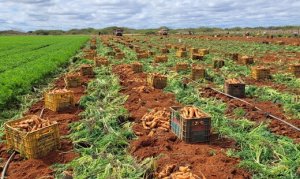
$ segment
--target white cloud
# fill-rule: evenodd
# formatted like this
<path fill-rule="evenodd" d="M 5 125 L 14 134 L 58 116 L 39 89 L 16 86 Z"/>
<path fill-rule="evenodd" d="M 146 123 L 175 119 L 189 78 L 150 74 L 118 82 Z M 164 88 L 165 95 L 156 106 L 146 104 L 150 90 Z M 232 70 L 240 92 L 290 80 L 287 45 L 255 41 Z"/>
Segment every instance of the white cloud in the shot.
<path fill-rule="evenodd" d="M 298 12 L 300 8 L 300 0 L 274 0 L 270 1 L 262 0 L 197 0 L 174 0 L 172 1 L 158 0 L 95 0 L 84 1 L 80 0 L 71 0 L 67 1 L 61 0 L 0 0 L 0 30 L 15 29 L 31 30 L 42 29 L 61 29 L 65 30 L 73 28 L 82 28 L 89 27 L 100 28 L 110 26 L 123 26 L 137 28 L 150 28 L 162 26 L 177 28 L 207 26 L 222 27 L 245 26 L 294 25 L 300 25 L 300 13 Z"/>

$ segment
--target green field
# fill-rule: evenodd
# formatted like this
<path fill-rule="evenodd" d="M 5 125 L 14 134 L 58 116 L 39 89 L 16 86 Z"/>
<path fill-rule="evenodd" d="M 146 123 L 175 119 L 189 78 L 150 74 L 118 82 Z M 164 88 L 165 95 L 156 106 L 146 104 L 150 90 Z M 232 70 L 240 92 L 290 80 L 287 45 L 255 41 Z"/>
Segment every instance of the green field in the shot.
<path fill-rule="evenodd" d="M 68 63 L 70 57 L 76 54 L 77 50 L 88 40 L 88 36 L 4 36 L 0 38 L 0 110 L 4 109 L 8 103 L 13 104 L 17 103 L 19 95 L 28 93 L 33 85 L 39 83 L 48 76 L 53 73 L 61 66 Z"/>

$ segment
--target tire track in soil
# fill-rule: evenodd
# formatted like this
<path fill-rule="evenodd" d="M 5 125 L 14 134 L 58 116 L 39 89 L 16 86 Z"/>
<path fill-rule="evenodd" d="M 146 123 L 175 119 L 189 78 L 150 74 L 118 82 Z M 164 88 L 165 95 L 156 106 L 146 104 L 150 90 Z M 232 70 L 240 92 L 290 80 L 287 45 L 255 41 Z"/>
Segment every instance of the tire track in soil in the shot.
<path fill-rule="evenodd" d="M 121 92 L 129 96 L 125 104 L 125 108 L 130 112 L 130 119 L 134 121 L 133 131 L 138 135 L 139 133 L 139 138 L 130 142 L 130 153 L 135 157 L 140 160 L 150 157 L 158 157 L 156 160 L 157 171 L 160 172 L 167 164 L 186 165 L 192 165 L 192 173 L 201 176 L 201 171 L 208 179 L 215 178 L 249 178 L 252 176 L 245 171 L 236 167 L 239 162 L 239 159 L 226 156 L 225 151 L 229 148 L 237 148 L 235 142 L 231 140 L 223 138 L 218 138 L 216 134 L 212 135 L 210 143 L 188 144 L 181 141 L 171 132 L 157 131 L 152 138 L 146 135 L 150 132 L 143 128 L 140 120 L 144 114 L 148 112 L 149 109 L 158 108 L 168 108 L 175 105 L 180 105 L 175 100 L 175 96 L 170 93 L 165 93 L 161 90 L 153 89 L 146 85 L 146 73 L 141 73 L 135 74 L 131 69 L 130 65 L 118 65 L 113 67 L 113 72 L 119 76 L 120 82 L 123 88 Z M 144 91 L 138 91 L 134 88 L 145 86 Z"/>
<path fill-rule="evenodd" d="M 288 126 L 277 120 L 273 119 L 267 118 L 265 112 L 266 112 L 282 119 L 298 127 L 300 127 L 300 120 L 294 119 L 287 119 L 284 114 L 282 107 L 271 102 L 258 102 L 253 99 L 249 98 L 242 99 L 258 107 L 264 111 L 259 111 L 252 106 L 246 104 L 238 100 L 230 98 L 222 94 L 216 92 L 208 88 L 204 88 L 206 89 L 201 90 L 201 93 L 202 97 L 210 98 L 213 97 L 218 99 L 221 100 L 227 104 L 227 107 L 226 114 L 230 115 L 234 115 L 233 110 L 239 107 L 245 110 L 246 113 L 244 117 L 248 119 L 253 121 L 260 122 L 266 121 L 271 132 L 275 133 L 276 134 L 286 136 L 292 138 L 295 142 L 299 143 L 300 141 L 300 133 L 298 132 L 294 129 Z"/>
<path fill-rule="evenodd" d="M 25 159 L 18 154 L 14 158 L 11 162 L 7 171 L 7 178 L 10 179 L 25 179 L 48 178 L 54 178 L 54 171 L 50 168 L 53 164 L 58 163 L 62 164 L 67 163 L 71 161 L 79 155 L 73 151 L 73 144 L 71 140 L 65 138 L 61 140 L 61 148 L 55 151 L 51 152 L 46 156 L 38 159 Z M 74 88 L 70 88 L 70 90 L 74 91 L 74 98 L 76 102 L 76 106 L 65 110 L 61 112 L 54 112 L 48 109 L 44 110 L 42 118 L 48 119 L 52 121 L 57 121 L 59 125 L 60 134 L 61 138 L 64 137 L 70 133 L 69 128 L 69 124 L 76 121 L 80 120 L 79 114 L 83 111 L 78 104 L 80 97 L 84 95 L 87 84 L 92 78 L 90 77 L 81 77 L 83 85 L 79 87 Z M 32 105 L 32 106 L 25 115 L 35 114 L 36 115 L 40 115 L 41 110 L 44 108 L 44 98 L 36 103 Z M 0 143 L 0 156 L 3 160 L 2 165 L 8 160 L 9 156 L 5 143 Z M 55 83 L 54 88 L 63 89 L 65 85 L 64 77 L 60 77 Z"/>

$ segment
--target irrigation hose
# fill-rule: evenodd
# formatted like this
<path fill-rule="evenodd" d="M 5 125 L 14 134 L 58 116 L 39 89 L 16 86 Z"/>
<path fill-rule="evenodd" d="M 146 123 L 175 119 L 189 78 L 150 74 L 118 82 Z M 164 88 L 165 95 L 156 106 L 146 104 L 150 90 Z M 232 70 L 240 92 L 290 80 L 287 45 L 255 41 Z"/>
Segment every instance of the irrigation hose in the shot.
<path fill-rule="evenodd" d="M 246 101 L 239 98 L 225 93 L 211 87 L 207 87 L 210 89 L 216 92 L 224 95 L 231 98 L 238 100 L 251 106 L 254 106 L 254 108 L 265 113 L 267 117 L 270 117 L 279 121 L 285 124 L 298 131 L 300 131 L 300 128 L 286 121 L 271 114 L 264 112 L 263 110 L 256 106 Z M 193 79 L 187 78 L 192 81 L 192 82 L 197 84 L 197 86 L 203 86 L 196 81 L 192 80 Z"/>
<path fill-rule="evenodd" d="M 5 165 L 1 175 L 1 179 L 4 179 L 5 177 L 6 171 L 8 168 L 9 164 L 14 157 L 16 153 L 16 151 L 14 151 L 10 156 Z"/>
<path fill-rule="evenodd" d="M 258 111 L 262 111 L 268 116 L 266 117 L 270 117 L 284 123 L 289 126 L 298 131 L 300 131 L 300 128 L 297 127 L 290 123 L 286 122 L 286 121 L 275 116 L 271 114 L 265 112 L 261 109 L 244 100 L 241 99 L 228 94 L 222 92 L 213 88 L 210 87 L 208 88 L 216 92 L 220 93 L 224 95 L 235 99 L 245 103 L 249 105 L 251 105 L 255 107 L 255 109 L 260 110 Z"/>

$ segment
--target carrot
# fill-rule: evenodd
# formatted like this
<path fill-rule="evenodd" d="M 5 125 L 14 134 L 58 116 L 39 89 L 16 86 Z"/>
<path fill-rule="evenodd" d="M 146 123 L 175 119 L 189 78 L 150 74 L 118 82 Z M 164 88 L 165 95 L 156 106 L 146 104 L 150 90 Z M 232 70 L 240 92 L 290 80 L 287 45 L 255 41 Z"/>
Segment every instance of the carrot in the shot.
<path fill-rule="evenodd" d="M 142 123 L 144 129 L 150 129 L 146 124 L 146 122 L 144 120 Z"/>
<path fill-rule="evenodd" d="M 189 172 L 190 171 L 189 167 L 185 166 L 187 167 L 180 166 L 179 169 L 180 172 Z"/>
<path fill-rule="evenodd" d="M 148 134 L 148 136 L 152 137 L 154 135 L 154 131 L 152 129 Z"/>
<path fill-rule="evenodd" d="M 150 127 L 150 128 L 154 128 L 157 124 L 157 121 L 153 121 Z"/>
<path fill-rule="evenodd" d="M 189 114 L 188 118 L 190 119 L 194 117 L 195 113 L 195 111 L 191 106 L 189 109 Z"/>

